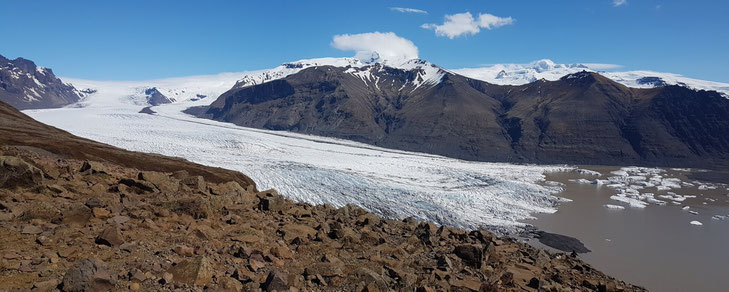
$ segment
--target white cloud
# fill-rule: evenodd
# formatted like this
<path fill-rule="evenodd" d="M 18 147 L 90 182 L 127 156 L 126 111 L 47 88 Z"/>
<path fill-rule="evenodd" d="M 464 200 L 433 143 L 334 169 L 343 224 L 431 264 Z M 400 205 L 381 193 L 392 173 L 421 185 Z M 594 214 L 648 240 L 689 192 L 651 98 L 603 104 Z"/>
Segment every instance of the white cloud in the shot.
<path fill-rule="evenodd" d="M 423 24 L 421 27 L 425 29 L 433 29 L 438 36 L 445 36 L 451 39 L 463 35 L 474 35 L 480 32 L 481 27 L 489 30 L 507 25 L 513 24 L 516 20 L 511 17 L 499 17 L 486 13 L 480 14 L 476 20 L 470 12 L 468 12 L 450 15 L 445 15 L 445 19 L 444 23 L 440 25 L 434 24 Z"/>
<path fill-rule="evenodd" d="M 352 51 L 356 52 L 356 57 L 362 59 L 367 59 L 371 57 L 373 52 L 377 52 L 381 60 L 405 60 L 418 58 L 418 49 L 412 41 L 398 36 L 392 32 L 370 32 L 372 33 L 350 34 L 335 35 L 331 44 L 334 48 L 345 51 Z"/>
<path fill-rule="evenodd" d="M 627 0 L 613 0 L 613 6 L 616 7 L 617 7 L 627 4 Z"/>
<path fill-rule="evenodd" d="M 390 7 L 390 10 L 399 12 L 404 13 L 413 13 L 424 14 L 428 14 L 428 12 L 423 10 L 411 8 L 395 7 Z"/>

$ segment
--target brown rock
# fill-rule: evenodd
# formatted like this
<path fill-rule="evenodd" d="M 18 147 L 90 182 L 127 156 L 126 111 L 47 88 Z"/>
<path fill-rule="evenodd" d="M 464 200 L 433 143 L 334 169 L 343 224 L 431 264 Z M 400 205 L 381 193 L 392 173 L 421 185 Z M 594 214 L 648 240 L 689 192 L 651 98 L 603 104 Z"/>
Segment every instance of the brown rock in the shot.
<path fill-rule="evenodd" d="M 33 283 L 33 288 L 32 286 L 31 291 L 40 292 L 46 292 L 57 291 L 57 289 L 56 289 L 59 284 L 59 280 L 55 279 L 51 279 L 49 280 L 41 281 Z"/>
<path fill-rule="evenodd" d="M 120 186 L 121 185 L 125 185 L 140 191 L 140 193 L 143 192 L 153 192 L 156 190 L 156 186 L 152 183 L 145 181 L 127 178 L 124 178 L 119 181 Z"/>
<path fill-rule="evenodd" d="M 480 268 L 484 257 L 483 250 L 482 246 L 478 245 L 459 245 L 455 247 L 453 253 L 462 259 L 465 264 L 475 268 Z"/>
<path fill-rule="evenodd" d="M 217 292 L 240 292 L 243 288 L 243 284 L 237 280 L 229 277 L 224 277 L 221 279 L 219 279 L 218 284 L 213 288 L 210 290 Z"/>
<path fill-rule="evenodd" d="M 21 233 L 21 234 L 32 235 L 39 234 L 43 232 L 43 229 L 40 227 L 32 225 L 26 225 L 22 228 Z"/>
<path fill-rule="evenodd" d="M 95 243 L 110 246 L 118 246 L 124 243 L 123 235 L 122 236 L 118 226 L 109 226 L 102 231 L 96 238 Z"/>
<path fill-rule="evenodd" d="M 271 211 L 276 212 L 282 210 L 282 205 L 284 204 L 284 200 L 275 190 L 271 189 L 266 191 L 260 192 L 256 194 L 260 199 L 259 203 L 258 208 L 263 211 Z"/>
<path fill-rule="evenodd" d="M 108 173 L 106 167 L 104 167 L 101 163 L 88 161 L 84 161 L 83 165 L 82 166 L 79 171 L 82 173 L 87 174 L 97 174 L 101 173 L 105 174 Z"/>
<path fill-rule="evenodd" d="M 470 278 L 464 279 L 454 279 L 450 281 L 451 285 L 456 287 L 463 288 L 467 289 L 471 291 L 479 291 L 481 286 L 481 282 L 477 279 L 468 277 Z"/>
<path fill-rule="evenodd" d="M 273 255 L 279 258 L 286 259 L 292 259 L 294 256 L 290 249 L 288 248 L 289 247 L 276 245 L 277 246 L 272 247 L 271 250 L 272 255 Z"/>
<path fill-rule="evenodd" d="M 181 245 L 174 248 L 173 251 L 179 255 L 189 257 L 194 255 L 194 249 L 190 247 L 182 245 Z"/>
<path fill-rule="evenodd" d="M 339 264 L 331 263 L 316 263 L 308 265 L 305 270 L 305 275 L 320 275 L 326 277 L 330 277 L 341 276 L 344 274 L 342 269 L 343 265 Z"/>
<path fill-rule="evenodd" d="M 243 188 L 235 181 L 231 181 L 226 183 L 217 185 L 213 185 L 210 189 L 212 194 L 216 195 L 225 196 L 240 196 L 248 192 Z"/>
<path fill-rule="evenodd" d="M 287 224 L 280 228 L 279 230 L 283 235 L 284 240 L 288 243 L 291 243 L 294 239 L 298 238 L 304 241 L 314 239 L 316 235 L 316 230 L 308 225 L 296 224 Z"/>
<path fill-rule="evenodd" d="M 111 212 L 103 208 L 94 207 L 92 210 L 92 213 L 94 217 L 103 219 L 111 217 Z"/>
<path fill-rule="evenodd" d="M 185 179 L 181 179 L 181 183 L 188 187 L 193 191 L 202 192 L 204 192 L 206 188 L 206 183 L 203 177 L 201 176 L 190 176 L 188 177 L 183 178 Z"/>
<path fill-rule="evenodd" d="M 250 270 L 244 268 L 238 267 L 234 270 L 234 271 L 232 275 L 234 278 L 241 282 L 246 283 L 254 280 L 255 276 Z"/>
<path fill-rule="evenodd" d="M 173 275 L 173 281 L 181 283 L 185 283 L 191 285 L 203 286 L 209 283 L 212 279 L 213 273 L 210 261 L 205 257 L 197 257 L 199 258 L 184 260 L 171 268 L 167 271 Z"/>
<path fill-rule="evenodd" d="M 167 175 L 167 174 L 160 172 L 148 171 L 138 172 L 138 179 L 144 181 L 152 183 L 156 188 L 163 192 L 174 192 L 179 191 L 180 181 Z"/>
<path fill-rule="evenodd" d="M 132 291 L 139 291 L 141 288 L 140 284 L 135 282 L 134 282 L 130 284 L 129 289 Z"/>
<path fill-rule="evenodd" d="M 108 291 L 113 289 L 116 281 L 107 270 L 106 264 L 100 260 L 94 259 L 83 259 L 78 261 L 68 269 L 63 278 L 62 285 L 63 291 L 71 292 L 96 291 Z"/>

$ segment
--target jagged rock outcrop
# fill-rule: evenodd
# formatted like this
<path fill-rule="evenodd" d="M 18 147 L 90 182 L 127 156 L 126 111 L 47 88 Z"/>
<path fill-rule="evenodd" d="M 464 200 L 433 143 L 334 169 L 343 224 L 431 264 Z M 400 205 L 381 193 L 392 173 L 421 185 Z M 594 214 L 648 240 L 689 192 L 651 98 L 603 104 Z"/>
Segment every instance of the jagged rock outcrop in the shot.
<path fill-rule="evenodd" d="M 160 92 L 156 87 L 152 87 L 144 90 L 144 94 L 146 98 L 147 103 L 152 106 L 156 106 L 158 105 L 171 103 L 175 101 L 173 98 L 169 98 Z"/>
<path fill-rule="evenodd" d="M 0 55 L 0 101 L 7 103 L 16 108 L 21 109 L 55 108 L 64 106 L 78 101 L 81 97 L 82 93 L 76 90 L 72 85 L 64 83 L 54 75 L 51 69 L 37 66 L 33 61 L 21 58 L 10 60 Z"/>

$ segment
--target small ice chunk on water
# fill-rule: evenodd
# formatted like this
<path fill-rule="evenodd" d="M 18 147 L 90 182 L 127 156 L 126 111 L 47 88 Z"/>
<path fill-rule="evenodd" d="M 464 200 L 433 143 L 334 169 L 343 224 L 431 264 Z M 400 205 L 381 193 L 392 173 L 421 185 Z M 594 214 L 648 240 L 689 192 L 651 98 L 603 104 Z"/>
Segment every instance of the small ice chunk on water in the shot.
<path fill-rule="evenodd" d="M 647 202 L 659 205 L 665 205 L 666 203 L 665 201 L 659 200 L 652 198 L 646 198 Z"/>
<path fill-rule="evenodd" d="M 681 208 L 683 209 L 681 210 L 687 210 L 691 207 L 687 206 L 685 206 Z"/>
<path fill-rule="evenodd" d="M 629 204 L 632 207 L 639 208 L 643 208 L 647 207 L 647 203 L 639 200 L 637 199 L 627 197 L 618 195 L 614 195 L 610 197 L 610 199 L 621 202 Z"/>
<path fill-rule="evenodd" d="M 601 173 L 596 171 L 585 169 L 575 169 L 574 172 L 584 175 L 599 176 L 601 176 Z"/>
<path fill-rule="evenodd" d="M 618 176 L 626 176 L 630 175 L 626 171 L 621 169 L 621 170 L 612 171 L 611 173 Z"/>
<path fill-rule="evenodd" d="M 564 186 L 564 184 L 560 182 L 554 181 L 545 181 L 545 185 L 554 186 Z"/>
<path fill-rule="evenodd" d="M 689 211 L 690 214 L 696 215 L 700 214 L 696 211 Z"/>
<path fill-rule="evenodd" d="M 604 207 L 610 209 L 614 209 L 621 210 L 625 209 L 625 207 L 617 205 L 607 204 L 605 204 Z"/>
<path fill-rule="evenodd" d="M 592 181 L 585 179 L 579 178 L 581 179 L 572 179 L 568 180 L 570 181 L 583 184 L 591 184 L 592 182 Z"/>
<path fill-rule="evenodd" d="M 691 221 L 690 224 L 693 225 L 699 226 L 703 225 L 701 222 L 697 221 L 693 220 L 695 221 Z"/>
<path fill-rule="evenodd" d="M 712 215 L 712 219 L 717 220 L 726 220 L 727 217 L 722 215 L 714 215 L 713 217 Z"/>

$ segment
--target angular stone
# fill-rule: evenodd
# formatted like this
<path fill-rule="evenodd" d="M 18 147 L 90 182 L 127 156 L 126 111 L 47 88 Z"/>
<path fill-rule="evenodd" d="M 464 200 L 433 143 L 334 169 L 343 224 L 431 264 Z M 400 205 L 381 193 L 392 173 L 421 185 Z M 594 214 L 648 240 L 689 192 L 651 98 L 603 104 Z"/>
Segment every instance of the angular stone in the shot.
<path fill-rule="evenodd" d="M 173 275 L 173 281 L 180 283 L 185 283 L 191 285 L 203 286 L 209 283 L 212 279 L 213 273 L 210 261 L 205 257 L 199 257 L 194 259 L 184 260 L 176 265 L 168 269 L 168 272 Z"/>
<path fill-rule="evenodd" d="M 299 238 L 302 240 L 310 240 L 316 238 L 316 230 L 308 225 L 298 224 L 287 224 L 280 228 L 279 230 L 283 235 L 284 240 L 288 243 L 291 243 L 295 238 Z"/>
<path fill-rule="evenodd" d="M 287 275 L 277 271 L 271 271 L 267 277 L 265 283 L 260 287 L 265 291 L 287 291 L 290 287 L 288 282 Z"/>
<path fill-rule="evenodd" d="M 156 186 L 153 184 L 147 181 L 138 180 L 134 179 L 126 178 L 124 178 L 119 181 L 120 186 L 121 185 L 125 185 L 129 187 L 135 188 L 144 192 L 153 192 L 156 190 Z"/>
<path fill-rule="evenodd" d="M 465 279 L 454 279 L 451 281 L 451 285 L 457 287 L 466 289 L 472 291 L 480 291 L 481 283 L 482 282 L 477 279 L 473 278 L 469 278 Z"/>
<path fill-rule="evenodd" d="M 175 253 L 176 253 L 179 255 L 189 257 L 194 255 L 194 249 L 190 247 L 181 245 L 179 246 L 178 246 L 173 249 Z"/>
<path fill-rule="evenodd" d="M 288 247 L 276 245 L 277 246 L 272 247 L 271 250 L 272 255 L 273 255 L 279 258 L 286 259 L 291 259 L 295 256 L 292 252 Z"/>
<path fill-rule="evenodd" d="M 310 275 L 321 275 L 325 277 L 330 277 L 341 276 L 344 274 L 342 269 L 342 265 L 337 264 L 333 263 L 314 263 L 305 268 L 305 274 Z"/>
<path fill-rule="evenodd" d="M 22 228 L 21 233 L 21 234 L 32 235 L 39 234 L 43 232 L 43 229 L 40 227 L 32 225 L 26 225 Z"/>
<path fill-rule="evenodd" d="M 180 181 L 167 175 L 167 174 L 161 172 L 147 171 L 143 171 L 138 174 L 138 179 L 144 181 L 152 183 L 156 188 L 163 192 L 177 192 L 179 189 Z"/>
<path fill-rule="evenodd" d="M 107 270 L 106 264 L 102 261 L 95 259 L 90 259 L 86 258 L 78 261 L 68 269 L 63 278 L 62 285 L 63 291 L 72 292 L 95 291 L 105 291 L 113 289 L 116 281 Z"/>
<path fill-rule="evenodd" d="M 30 187 L 38 185 L 42 183 L 44 178 L 42 171 L 36 167 L 17 157 L 7 156 L 0 156 L 0 187 L 11 189 L 18 187 Z"/>
<path fill-rule="evenodd" d="M 124 243 L 123 235 L 122 236 L 118 226 L 109 226 L 102 231 L 96 238 L 95 243 L 110 246 L 118 246 Z"/>
<path fill-rule="evenodd" d="M 102 165 L 100 164 L 102 163 L 88 161 L 84 161 L 83 165 L 82 166 L 79 171 L 82 173 L 91 174 L 103 173 L 104 174 L 108 173 L 107 168 Z"/>

